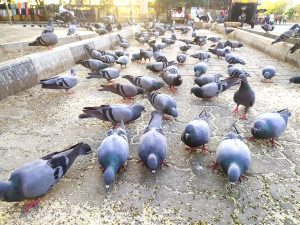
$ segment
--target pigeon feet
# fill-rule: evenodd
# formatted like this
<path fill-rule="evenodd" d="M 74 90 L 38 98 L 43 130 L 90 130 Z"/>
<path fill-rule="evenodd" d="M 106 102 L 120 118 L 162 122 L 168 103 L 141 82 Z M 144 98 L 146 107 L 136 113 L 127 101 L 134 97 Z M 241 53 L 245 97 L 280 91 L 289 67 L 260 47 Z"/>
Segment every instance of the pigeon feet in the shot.
<path fill-rule="evenodd" d="M 173 86 L 170 86 L 170 91 L 174 93 L 175 92 L 178 90 Z"/>
<path fill-rule="evenodd" d="M 278 141 L 277 139 L 273 138 L 271 138 L 270 141 L 272 145 L 272 147 L 275 147 L 277 144 L 277 146 L 281 146 L 281 145 Z"/>
<path fill-rule="evenodd" d="M 215 161 L 213 162 L 208 166 L 213 170 L 213 171 L 217 169 L 218 165 L 219 164 Z"/>
<path fill-rule="evenodd" d="M 188 147 L 187 147 L 184 149 L 190 153 L 193 153 L 197 151 L 196 148 Z"/>
<path fill-rule="evenodd" d="M 236 106 L 236 107 L 233 111 L 233 112 L 235 115 L 239 115 L 238 106 Z"/>
<path fill-rule="evenodd" d="M 205 153 L 210 153 L 209 149 L 205 147 L 207 146 L 203 145 L 202 144 L 201 151 L 202 153 L 207 154 Z"/>
<path fill-rule="evenodd" d="M 121 166 L 118 172 L 121 173 L 122 173 L 127 170 L 127 165 L 123 165 L 122 168 Z"/>
<path fill-rule="evenodd" d="M 247 120 L 247 117 L 245 112 L 242 117 L 239 119 L 243 120 Z"/>
<path fill-rule="evenodd" d="M 253 136 L 251 137 L 247 137 L 246 140 L 252 142 L 250 141 L 255 141 L 257 139 Z"/>
<path fill-rule="evenodd" d="M 243 174 L 242 174 L 239 179 L 240 182 L 242 182 L 242 180 L 249 180 L 249 177 Z"/>
<path fill-rule="evenodd" d="M 29 212 L 29 210 L 38 206 L 40 202 L 41 199 L 39 198 L 34 200 L 33 200 L 27 203 L 26 204 L 24 207 L 24 211 L 25 213 Z"/>
<path fill-rule="evenodd" d="M 172 117 L 168 116 L 164 114 L 163 117 L 164 120 L 172 120 Z"/>
<path fill-rule="evenodd" d="M 164 167 L 164 166 L 169 167 L 168 162 L 165 160 L 163 160 L 161 164 L 161 168 Z"/>
<path fill-rule="evenodd" d="M 127 97 L 123 99 L 123 103 L 133 103 L 131 102 L 135 99 L 132 97 Z"/>
<path fill-rule="evenodd" d="M 108 84 L 114 84 L 116 83 L 112 80 L 108 80 Z"/>

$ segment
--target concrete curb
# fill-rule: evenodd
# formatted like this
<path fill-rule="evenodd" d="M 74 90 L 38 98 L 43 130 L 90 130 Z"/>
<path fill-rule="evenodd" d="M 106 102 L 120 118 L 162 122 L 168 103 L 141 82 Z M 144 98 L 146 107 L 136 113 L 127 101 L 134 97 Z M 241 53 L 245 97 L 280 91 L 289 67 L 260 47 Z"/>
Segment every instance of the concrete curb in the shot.
<path fill-rule="evenodd" d="M 283 61 L 290 63 L 298 67 L 300 67 L 300 51 L 296 51 L 293 55 L 289 53 L 289 49 L 294 45 L 291 44 L 282 42 L 271 45 L 271 42 L 275 39 L 273 39 L 256 34 L 246 31 L 239 29 L 234 29 L 236 30 L 227 37 L 239 40 L 248 45 L 265 53 Z M 211 26 L 214 30 L 222 34 L 224 34 L 224 25 L 222 24 L 213 24 L 215 25 Z"/>
<path fill-rule="evenodd" d="M 133 26 L 134 27 L 129 27 L 117 33 L 108 34 L 69 44 L 54 48 L 52 51 L 41 52 L 28 55 L 21 58 L 4 62 L 0 67 L 0 100 L 8 96 L 12 95 L 36 85 L 40 79 L 45 79 L 69 69 L 78 61 L 89 58 L 84 46 L 86 43 L 98 49 L 107 49 L 118 44 L 118 39 L 117 34 L 120 33 L 123 37 L 128 38 L 133 37 L 135 32 L 141 28 Z"/>
<path fill-rule="evenodd" d="M 0 46 L 0 52 L 5 53 L 18 51 L 22 50 L 35 49 L 38 47 L 34 46 L 29 46 L 28 44 L 35 40 L 34 39 L 34 37 L 31 41 L 19 42 L 14 42 L 2 44 Z M 96 33 L 91 33 L 93 34 L 87 34 L 75 36 L 63 37 L 59 37 L 58 39 L 58 43 L 55 47 L 60 46 L 75 42 L 76 42 L 79 40 L 83 40 L 92 38 L 100 36 Z"/>

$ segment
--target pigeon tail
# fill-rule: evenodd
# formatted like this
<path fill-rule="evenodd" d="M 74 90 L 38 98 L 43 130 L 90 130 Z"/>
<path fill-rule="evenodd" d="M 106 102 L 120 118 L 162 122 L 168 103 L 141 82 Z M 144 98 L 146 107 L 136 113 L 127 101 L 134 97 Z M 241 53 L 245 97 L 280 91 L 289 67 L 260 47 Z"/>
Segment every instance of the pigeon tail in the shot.
<path fill-rule="evenodd" d="M 239 179 L 241 175 L 241 173 L 239 165 L 236 163 L 232 163 L 229 167 L 227 172 L 229 179 L 231 183 L 236 183 Z"/>
<path fill-rule="evenodd" d="M 148 166 L 150 170 L 155 172 L 157 170 L 158 164 L 157 156 L 153 153 L 152 153 L 150 154 L 149 154 L 147 162 L 147 166 Z"/>
<path fill-rule="evenodd" d="M 35 41 L 28 44 L 30 46 L 39 46 L 39 43 L 36 39 Z"/>
<path fill-rule="evenodd" d="M 284 119 L 286 122 L 287 124 L 288 118 L 289 117 L 291 116 L 291 113 L 288 109 L 285 109 L 277 111 Z"/>

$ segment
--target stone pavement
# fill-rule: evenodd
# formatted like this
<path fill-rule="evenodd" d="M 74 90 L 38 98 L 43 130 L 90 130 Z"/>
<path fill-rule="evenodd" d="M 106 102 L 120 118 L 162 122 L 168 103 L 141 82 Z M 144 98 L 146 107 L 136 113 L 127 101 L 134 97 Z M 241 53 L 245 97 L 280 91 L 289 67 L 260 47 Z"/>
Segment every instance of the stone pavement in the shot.
<path fill-rule="evenodd" d="M 106 84 L 105 80 L 85 80 L 88 70 L 76 65 L 79 76 L 79 84 L 75 87 L 75 95 L 66 95 L 63 91 L 43 90 L 38 86 L 0 101 L 0 180 L 6 179 L 13 169 L 53 151 L 61 150 L 72 144 L 83 141 L 89 143 L 93 150 L 93 154 L 78 158 L 66 175 L 42 200 L 39 208 L 34 209 L 27 214 L 20 213 L 24 203 L 10 203 L 0 202 L 0 224 L 223 224 L 300 224 L 300 140 L 300 122 L 299 87 L 288 83 L 288 79 L 294 75 L 300 75 L 300 69 L 272 58 L 267 55 L 249 47 L 245 47 L 234 52 L 247 62 L 243 68 L 251 74 L 249 81 L 256 93 L 256 102 L 250 113 L 247 121 L 238 121 L 237 126 L 244 137 L 251 136 L 250 129 L 254 118 L 261 113 L 288 108 L 292 113 L 285 133 L 279 140 L 281 145 L 274 148 L 264 141 L 247 143 L 252 153 L 252 165 L 247 179 L 232 187 L 221 170 L 213 171 L 207 166 L 214 160 L 215 152 L 229 124 L 238 119 L 231 113 L 234 107 L 233 94 L 238 87 L 232 88 L 211 101 L 203 101 L 190 94 L 190 90 L 193 85 L 193 65 L 199 61 L 189 57 L 185 65 L 179 66 L 185 80 L 174 95 L 166 87 L 160 91 L 171 95 L 178 101 L 179 121 L 164 121 L 163 125 L 169 145 L 167 159 L 170 167 L 165 167 L 153 175 L 150 171 L 139 163 L 137 149 L 140 137 L 148 123 L 153 108 L 145 97 L 139 96 L 135 101 L 145 105 L 147 111 L 136 121 L 126 127 L 130 136 L 130 159 L 126 171 L 118 175 L 114 186 L 106 190 L 96 157 L 96 152 L 111 124 L 94 119 L 79 120 L 78 116 L 83 106 L 97 106 L 103 104 L 120 103 L 122 99 L 116 95 L 97 91 L 101 84 Z M 212 132 L 212 137 L 208 147 L 212 153 L 188 153 L 179 138 L 185 125 L 200 113 L 204 108 L 210 116 L 209 122 Z M 133 63 L 122 70 L 122 74 L 159 76 L 145 69 L 145 63 Z M 212 55 L 210 62 L 209 73 L 220 73 L 227 76 L 227 62 Z M 261 69 L 266 65 L 277 66 L 278 74 L 273 83 L 262 83 Z M 174 60 L 182 43 L 178 42 L 173 47 L 163 50 L 170 60 Z M 128 52 L 134 52 L 143 47 L 133 40 Z M 198 30 L 199 34 L 211 36 L 217 34 L 207 30 Z M 197 46 L 188 51 L 189 56 L 194 51 L 203 49 Z M 121 78 L 117 81 L 126 82 Z M 190 34 L 183 37 L 190 38 Z"/>

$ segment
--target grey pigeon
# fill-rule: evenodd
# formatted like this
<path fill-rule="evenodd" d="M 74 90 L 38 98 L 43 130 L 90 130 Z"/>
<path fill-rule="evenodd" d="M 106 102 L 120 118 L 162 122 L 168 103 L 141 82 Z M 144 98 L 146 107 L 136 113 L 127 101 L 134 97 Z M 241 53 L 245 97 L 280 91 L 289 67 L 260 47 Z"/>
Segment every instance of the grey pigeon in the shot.
<path fill-rule="evenodd" d="M 219 42 L 221 39 L 220 37 L 210 37 L 206 39 L 209 40 L 215 43 Z"/>
<path fill-rule="evenodd" d="M 239 88 L 234 94 L 233 100 L 237 105 L 235 109 L 234 110 L 235 113 L 238 113 L 238 109 L 239 105 L 241 105 L 245 106 L 245 111 L 241 119 L 247 119 L 246 114 L 249 108 L 253 106 L 255 102 L 255 93 L 252 89 L 247 79 L 247 74 L 242 73 L 239 77 L 241 81 L 241 84 Z"/>
<path fill-rule="evenodd" d="M 43 79 L 39 81 L 39 84 L 43 85 L 41 87 L 45 89 L 64 89 L 67 91 L 72 88 L 76 86 L 78 82 L 75 71 L 75 69 L 71 69 L 70 74 L 60 76 L 56 76 L 48 79 Z"/>
<path fill-rule="evenodd" d="M 225 27 L 225 29 L 224 30 L 226 35 L 227 35 L 233 32 L 234 30 L 235 29 Z"/>
<path fill-rule="evenodd" d="M 128 56 L 124 55 L 126 56 L 123 56 L 119 57 L 117 61 L 116 60 L 116 64 L 120 64 L 122 68 L 123 65 L 126 67 L 129 62 L 129 60 L 130 60 Z"/>
<path fill-rule="evenodd" d="M 300 49 L 300 38 L 296 44 L 293 44 L 295 45 L 290 48 L 290 53 L 292 54 L 296 51 Z"/>
<path fill-rule="evenodd" d="M 176 58 L 177 62 L 183 64 L 186 60 L 187 56 L 186 58 L 186 55 L 182 54 L 178 54 Z"/>
<path fill-rule="evenodd" d="M 119 42 L 121 43 L 128 42 L 126 43 L 130 42 L 119 34 L 117 34 L 118 38 L 119 38 Z"/>
<path fill-rule="evenodd" d="M 53 33 L 54 31 L 53 20 L 51 17 L 48 21 L 47 26 L 43 29 L 42 33 Z"/>
<path fill-rule="evenodd" d="M 57 44 L 58 40 L 57 35 L 55 33 L 51 32 L 46 32 L 48 33 L 42 33 L 41 36 L 38 37 L 35 41 L 28 44 L 30 46 L 45 46 L 49 48 L 51 47 L 49 46 L 55 46 L 53 45 Z"/>
<path fill-rule="evenodd" d="M 226 79 L 220 81 L 206 84 L 200 87 L 194 87 L 191 89 L 191 93 L 192 93 L 197 97 L 205 99 L 209 99 L 214 97 L 218 95 L 231 87 L 237 84 L 238 84 L 237 79 Z"/>
<path fill-rule="evenodd" d="M 199 45 L 200 46 L 205 46 L 207 42 L 206 38 L 199 36 L 201 37 L 197 36 L 196 36 L 194 40 L 195 44 Z"/>
<path fill-rule="evenodd" d="M 201 51 L 196 53 L 195 53 L 191 55 L 191 57 L 196 58 L 200 60 L 204 60 L 207 59 L 211 57 L 210 54 L 211 53 Z"/>
<path fill-rule="evenodd" d="M 120 71 L 114 68 L 106 68 L 104 69 L 95 71 L 97 72 L 88 73 L 89 77 L 87 77 L 87 79 L 94 78 L 99 78 L 99 79 L 103 78 L 109 81 L 113 79 L 115 79 L 119 77 L 120 73 Z"/>
<path fill-rule="evenodd" d="M 214 164 L 214 168 L 220 166 L 227 175 L 231 183 L 236 183 L 245 172 L 249 170 L 251 162 L 251 157 L 249 149 L 243 140 L 243 137 L 238 134 L 232 132 L 228 132 L 225 136 L 219 145 L 216 152 L 216 163 Z"/>
<path fill-rule="evenodd" d="M 239 68 L 230 64 L 229 66 L 228 64 L 228 74 L 230 78 L 239 78 L 240 75 L 244 73 L 248 75 L 250 75 L 247 72 L 242 69 Z"/>
<path fill-rule="evenodd" d="M 171 39 L 163 38 L 162 39 L 162 43 L 164 43 L 168 46 L 169 46 L 175 43 L 175 41 Z"/>
<path fill-rule="evenodd" d="M 237 48 L 243 47 L 243 43 L 242 43 L 238 41 L 227 41 L 224 43 L 224 47 L 230 46 L 233 51 L 236 47 Z"/>
<path fill-rule="evenodd" d="M 225 56 L 226 63 L 227 62 L 230 64 L 240 64 L 245 65 L 246 63 L 236 55 L 229 53 L 228 52 Z"/>
<path fill-rule="evenodd" d="M 99 61 L 99 57 L 102 56 L 102 53 L 99 51 L 93 48 L 88 45 L 84 45 L 88 53 L 93 59 L 98 59 Z"/>
<path fill-rule="evenodd" d="M 113 56 L 115 59 L 116 61 L 118 58 L 118 56 L 114 53 L 116 52 L 110 51 L 101 50 L 99 51 L 103 56 L 106 55 Z"/>
<path fill-rule="evenodd" d="M 117 50 L 113 53 L 118 57 L 119 57 L 127 55 L 127 56 L 130 55 L 123 50 L 121 49 L 118 50 Z"/>
<path fill-rule="evenodd" d="M 160 75 L 164 81 L 164 82 L 168 84 L 171 90 L 173 91 L 177 90 L 175 88 L 175 86 L 180 86 L 182 84 L 183 80 L 181 75 L 177 74 L 167 73 L 162 73 L 164 74 Z"/>
<path fill-rule="evenodd" d="M 182 52 L 185 52 L 191 48 L 191 46 L 189 45 L 180 45 L 179 48 Z"/>
<path fill-rule="evenodd" d="M 153 55 L 154 54 L 150 51 L 147 51 L 143 49 L 140 49 L 140 52 L 141 58 L 145 60 L 146 61 L 148 59 L 150 63 L 151 58 Z"/>
<path fill-rule="evenodd" d="M 188 123 L 185 128 L 184 131 L 181 136 L 181 140 L 188 146 L 191 148 L 196 148 L 202 146 L 203 151 L 207 150 L 205 146 L 209 141 L 210 140 L 211 132 L 210 128 L 207 122 L 208 118 L 205 111 L 203 111 L 202 111 L 198 117 L 194 120 Z M 203 112 L 205 113 L 204 116 L 203 114 L 202 116 Z"/>
<path fill-rule="evenodd" d="M 116 61 L 115 57 L 114 57 L 110 55 L 102 55 L 104 56 L 100 56 L 98 59 L 104 63 L 111 64 L 115 62 Z"/>
<path fill-rule="evenodd" d="M 126 135 L 126 131 L 124 125 L 121 129 L 121 127 L 113 130 L 112 129 L 108 131 L 107 136 L 103 140 L 100 146 L 97 151 L 98 161 L 101 166 L 103 170 L 103 176 L 104 182 L 107 189 L 112 184 L 115 178 L 116 174 L 121 168 L 125 166 L 125 164 L 129 157 L 129 148 L 128 139 Z"/>
<path fill-rule="evenodd" d="M 269 80 L 270 80 L 275 76 L 276 76 L 277 71 L 275 67 L 271 66 L 267 66 L 265 67 L 264 67 L 262 71 L 262 76 L 263 74 L 264 79 Z"/>
<path fill-rule="evenodd" d="M 267 32 L 272 31 L 275 29 L 275 26 L 270 24 L 265 24 L 261 26 L 262 29 Z"/>
<path fill-rule="evenodd" d="M 194 80 L 194 83 L 200 86 L 200 87 L 204 85 L 209 83 L 218 82 L 222 76 L 221 74 L 205 74 L 198 77 L 197 76 Z"/>
<path fill-rule="evenodd" d="M 98 91 L 108 91 L 121 96 L 124 98 L 132 98 L 140 94 L 144 94 L 145 90 L 141 88 L 131 84 L 124 84 L 114 83 L 116 84 L 108 85 L 101 85 L 102 89 L 98 89 Z"/>
<path fill-rule="evenodd" d="M 138 61 L 142 61 L 143 58 L 140 53 L 133 53 L 132 56 L 131 61 L 133 62 Z"/>
<path fill-rule="evenodd" d="M 300 29 L 300 28 L 299 24 L 297 24 L 293 25 L 288 31 L 286 31 L 283 33 L 270 44 L 274 44 L 280 42 L 284 42 L 288 39 L 296 34 L 297 34 L 297 33 Z"/>
<path fill-rule="evenodd" d="M 142 111 L 144 111 L 144 106 L 140 104 L 133 104 L 129 105 L 123 104 L 113 104 L 111 105 L 102 105 L 99 107 L 84 107 L 83 110 L 84 113 L 79 115 L 80 120 L 81 119 L 86 118 L 92 118 L 92 117 L 105 121 L 109 121 L 115 124 L 123 122 L 126 123 L 133 121 L 137 119 L 141 116 Z"/>
<path fill-rule="evenodd" d="M 13 202 L 22 201 L 22 200 L 40 197 L 46 194 L 62 177 L 66 173 L 73 163 L 77 156 L 87 154 L 91 152 L 91 149 L 89 145 L 81 142 L 64 150 L 59 152 L 55 152 L 26 164 L 19 168 L 15 170 L 11 175 L 8 181 L 0 181 L 0 200 L 8 202 Z"/>
<path fill-rule="evenodd" d="M 94 71 L 107 68 L 108 66 L 108 64 L 102 62 L 102 61 L 95 59 L 87 59 L 89 60 L 79 61 L 77 62 L 86 68 L 91 69 L 93 71 Z"/>
<path fill-rule="evenodd" d="M 215 48 L 213 49 L 208 49 L 208 51 L 215 55 L 219 58 L 220 57 L 225 57 L 226 54 L 230 53 L 230 50 L 226 48 L 225 49 L 221 49 Z"/>
<path fill-rule="evenodd" d="M 180 74 L 180 73 L 179 69 L 177 65 L 170 65 L 172 66 L 168 66 L 168 67 L 164 69 L 162 73 L 165 74 L 169 73 L 174 74 Z"/>
<path fill-rule="evenodd" d="M 166 68 L 170 65 L 172 65 L 173 62 L 169 62 L 165 61 L 163 62 L 157 62 L 151 63 L 146 66 L 146 68 L 154 72 L 158 72 L 161 71 Z"/>
<path fill-rule="evenodd" d="M 67 36 L 74 35 L 75 35 L 77 27 L 76 23 L 77 23 L 75 19 L 74 18 L 71 22 L 71 24 L 69 26 L 68 33 L 67 31 Z"/>
<path fill-rule="evenodd" d="M 129 42 L 124 42 L 120 43 L 120 46 L 124 48 L 124 49 L 129 48 L 130 45 Z"/>
<path fill-rule="evenodd" d="M 146 90 L 151 92 L 152 91 L 157 90 L 163 87 L 164 85 L 164 83 L 162 82 L 160 82 L 153 78 L 145 76 L 139 76 L 135 77 L 130 75 L 123 75 L 125 76 L 121 76 L 131 82 L 133 84 Z"/>
<path fill-rule="evenodd" d="M 177 40 L 176 33 L 174 32 L 172 32 L 171 37 L 172 40 Z"/>
<path fill-rule="evenodd" d="M 204 62 L 201 62 L 195 65 L 194 68 L 195 75 L 196 77 L 201 76 L 201 75 L 206 73 L 208 69 L 208 64 L 205 60 Z"/>
<path fill-rule="evenodd" d="M 167 141 L 165 135 L 161 126 L 163 114 L 159 111 L 153 111 L 151 114 L 151 119 L 142 136 L 141 136 L 138 148 L 139 156 L 142 162 L 150 169 L 152 173 L 155 173 L 159 166 L 162 166 L 165 162 L 166 157 L 167 153 Z"/>
<path fill-rule="evenodd" d="M 165 94 L 156 93 L 152 92 L 147 94 L 148 99 L 154 108 L 161 111 L 166 114 L 170 115 L 174 117 L 177 117 L 178 115 L 177 108 L 176 110 L 177 105 L 176 100 L 170 96 Z"/>
<path fill-rule="evenodd" d="M 190 44 L 194 44 L 194 41 L 193 40 L 183 39 L 179 39 L 179 41 L 181 41 L 188 45 Z"/>
<path fill-rule="evenodd" d="M 270 113 L 264 113 L 255 118 L 253 125 L 251 129 L 251 132 L 254 138 L 259 139 L 271 139 L 271 142 L 274 146 L 275 140 L 275 139 L 281 136 L 285 130 L 287 125 L 288 119 L 291 115 L 290 111 L 288 109 L 284 109 L 279 111 Z"/>
<path fill-rule="evenodd" d="M 300 84 L 300 76 L 294 76 L 289 79 L 289 83 L 291 83 Z"/>

